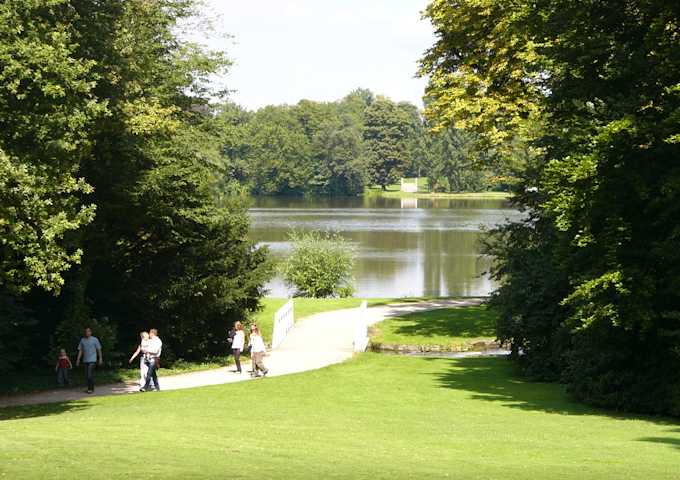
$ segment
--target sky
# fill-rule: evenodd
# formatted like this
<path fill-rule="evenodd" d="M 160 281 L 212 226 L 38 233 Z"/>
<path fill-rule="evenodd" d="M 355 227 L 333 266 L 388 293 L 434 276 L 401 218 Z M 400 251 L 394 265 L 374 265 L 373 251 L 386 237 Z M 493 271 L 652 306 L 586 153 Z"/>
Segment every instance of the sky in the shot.
<path fill-rule="evenodd" d="M 303 99 L 329 101 L 338 100 L 357 87 L 367 88 L 398 101 L 409 101 L 421 107 L 426 80 L 415 76 L 418 60 L 434 41 L 431 25 L 427 20 L 421 20 L 421 13 L 429 0 L 206 0 L 205 14 L 215 25 L 217 31 L 231 34 L 231 39 L 215 36 L 200 39 L 211 48 L 225 49 L 234 63 L 228 75 L 219 81 L 234 91 L 230 99 L 251 110 L 270 104 L 294 104 Z"/>

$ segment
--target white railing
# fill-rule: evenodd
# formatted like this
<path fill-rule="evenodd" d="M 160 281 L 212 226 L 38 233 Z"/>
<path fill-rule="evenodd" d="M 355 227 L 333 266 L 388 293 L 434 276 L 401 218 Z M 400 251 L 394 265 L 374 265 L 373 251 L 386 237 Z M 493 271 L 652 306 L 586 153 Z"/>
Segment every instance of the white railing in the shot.
<path fill-rule="evenodd" d="M 277 348 L 283 341 L 294 325 L 295 320 L 294 317 L 294 301 L 291 299 L 275 313 L 274 318 L 272 341 L 272 349 Z"/>
<path fill-rule="evenodd" d="M 367 306 L 367 302 L 365 299 L 359 308 L 358 316 L 356 326 L 353 347 L 355 352 L 361 352 L 365 351 L 368 345 L 369 338 L 368 337 L 368 325 Z"/>

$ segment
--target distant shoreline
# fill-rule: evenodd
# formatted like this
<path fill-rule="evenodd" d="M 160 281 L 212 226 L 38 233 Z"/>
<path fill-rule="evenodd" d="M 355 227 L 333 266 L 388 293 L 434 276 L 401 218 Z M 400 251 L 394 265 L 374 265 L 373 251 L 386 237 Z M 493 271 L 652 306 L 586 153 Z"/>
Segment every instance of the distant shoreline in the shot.
<path fill-rule="evenodd" d="M 386 191 L 375 190 L 367 190 L 364 194 L 364 196 L 377 196 L 387 198 L 413 198 L 436 199 L 496 199 L 507 200 L 511 199 L 513 195 L 508 192 L 469 192 L 447 193 L 432 193 L 424 192 L 414 193 L 390 190 Z"/>

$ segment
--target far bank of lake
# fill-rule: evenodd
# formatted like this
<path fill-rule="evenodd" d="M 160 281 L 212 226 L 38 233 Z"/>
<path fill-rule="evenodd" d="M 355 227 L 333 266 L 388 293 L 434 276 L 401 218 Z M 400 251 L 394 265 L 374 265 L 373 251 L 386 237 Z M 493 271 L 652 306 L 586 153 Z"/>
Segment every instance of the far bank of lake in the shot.
<path fill-rule="evenodd" d="M 253 199 L 251 235 L 254 240 L 269 246 L 273 256 L 285 256 L 290 249 L 286 234 L 293 228 L 337 231 L 357 245 L 357 259 L 355 270 L 356 295 L 364 297 L 437 296 L 486 296 L 494 287 L 493 282 L 484 273 L 490 265 L 490 259 L 480 255 L 479 241 L 481 230 L 491 228 L 521 215 L 504 198 L 392 198 L 380 196 L 330 198 L 260 197 Z M 286 296 L 289 292 L 281 280 L 276 277 L 269 286 L 271 296 Z"/>

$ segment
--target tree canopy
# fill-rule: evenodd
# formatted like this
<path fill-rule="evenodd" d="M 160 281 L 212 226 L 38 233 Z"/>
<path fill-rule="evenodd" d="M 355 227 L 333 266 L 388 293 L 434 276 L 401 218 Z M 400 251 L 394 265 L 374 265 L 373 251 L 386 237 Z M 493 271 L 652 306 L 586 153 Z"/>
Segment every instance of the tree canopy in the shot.
<path fill-rule="evenodd" d="M 456 127 L 478 136 L 482 145 L 496 150 L 505 160 L 520 158 L 516 201 L 527 213 L 527 219 L 498 229 L 489 240 L 488 251 L 497 257 L 494 275 L 503 283 L 492 299 L 503 315 L 498 325 L 498 337 L 510 343 L 526 371 L 541 378 L 564 380 L 576 397 L 602 406 L 680 414 L 680 309 L 678 235 L 680 132 L 680 6 L 677 2 L 457 1 L 434 0 L 425 12 L 436 29 L 437 41 L 422 61 L 422 73 L 430 75 L 426 116 L 441 129 Z"/>
<path fill-rule="evenodd" d="M 32 357 L 51 346 L 72 350 L 82 327 L 91 323 L 108 340 L 106 348 L 112 350 L 117 338 L 129 344 L 137 338 L 139 330 L 157 326 L 165 335 L 168 353 L 193 359 L 226 350 L 224 330 L 231 323 L 255 310 L 270 270 L 264 254 L 247 239 L 248 219 L 243 201 L 218 195 L 225 170 L 207 100 L 218 93 L 209 90 L 206 78 L 230 65 L 223 53 L 210 51 L 179 38 L 181 24 L 196 16 L 195 2 L 188 0 L 97 2 L 74 0 L 10 0 L 0 5 L 0 309 L 0 345 L 9 345 L 32 328 Z M 0 369 L 25 360 L 18 346 L 8 353 L 3 348 Z"/>
<path fill-rule="evenodd" d="M 251 113 L 234 104 L 222 105 L 215 122 L 215 133 L 222 137 L 222 154 L 226 169 L 224 189 L 251 193 L 257 195 L 354 195 L 363 193 L 365 187 L 376 185 L 383 187 L 399 182 L 401 176 L 430 176 L 439 191 L 479 191 L 505 187 L 496 163 L 490 165 L 475 161 L 477 155 L 455 142 L 443 147 L 451 133 L 434 134 L 416 106 L 405 102 L 398 103 L 365 89 L 357 89 L 336 102 L 318 102 L 303 100 L 295 105 L 268 106 Z M 449 181 L 454 176 L 469 180 Z"/>

